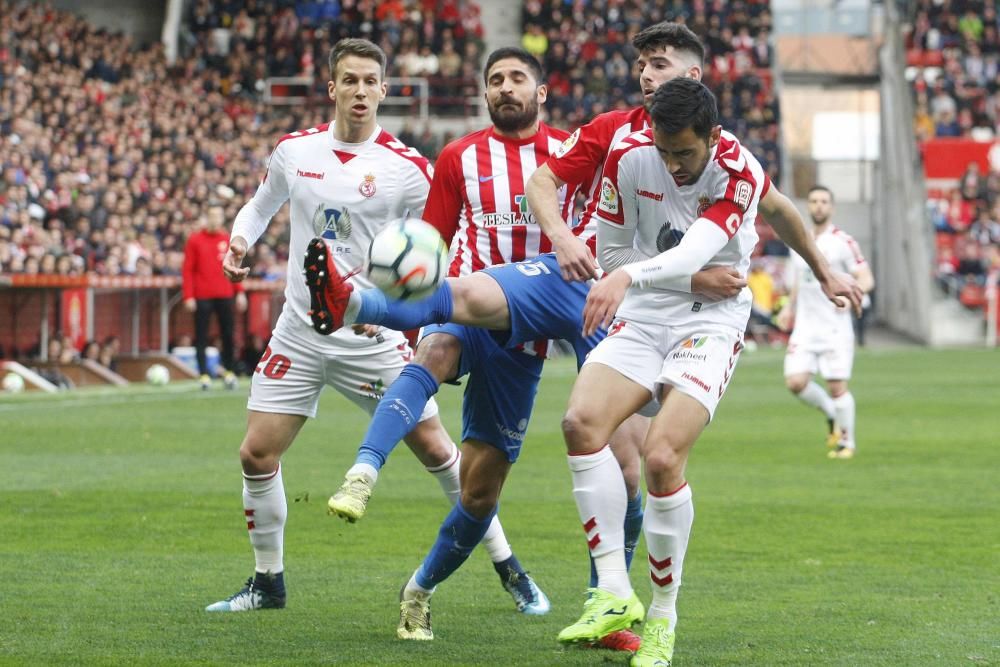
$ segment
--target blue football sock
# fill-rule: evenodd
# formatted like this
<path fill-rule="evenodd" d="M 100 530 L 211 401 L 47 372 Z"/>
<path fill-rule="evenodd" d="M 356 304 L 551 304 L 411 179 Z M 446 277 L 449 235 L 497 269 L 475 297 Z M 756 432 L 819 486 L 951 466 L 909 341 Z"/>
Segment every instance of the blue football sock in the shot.
<path fill-rule="evenodd" d="M 428 401 L 438 390 L 438 382 L 426 368 L 416 363 L 410 363 L 402 370 L 397 378 L 385 393 L 376 408 L 355 460 L 356 464 L 366 463 L 380 470 L 399 441 L 414 429 Z"/>
<path fill-rule="evenodd" d="M 361 291 L 361 305 L 355 320 L 358 323 L 381 325 L 394 330 L 403 331 L 416 329 L 429 324 L 446 323 L 450 320 L 453 310 L 453 300 L 450 285 L 445 281 L 436 291 L 427 298 L 415 301 L 400 301 L 388 300 L 383 293 L 375 289 Z"/>
<path fill-rule="evenodd" d="M 436 541 L 415 575 L 416 583 L 424 589 L 430 590 L 443 581 L 462 565 L 485 534 L 496 512 L 496 508 L 485 519 L 477 519 L 467 512 L 459 501 L 454 506 L 442 524 Z"/>
<path fill-rule="evenodd" d="M 626 569 L 630 568 L 636 547 L 641 534 L 644 515 L 642 505 L 642 494 L 640 490 L 636 496 L 628 501 L 624 523 L 624 533 L 625 555 Z"/>
<path fill-rule="evenodd" d="M 516 556 L 512 555 L 504 561 L 493 563 L 494 569 L 500 577 L 502 581 L 506 582 L 511 578 L 511 574 L 522 575 L 525 573 Z"/>
<path fill-rule="evenodd" d="M 281 597 L 286 595 L 283 577 L 283 572 L 273 573 L 267 573 L 255 572 L 254 582 L 254 586 L 263 590 L 270 594 Z"/>

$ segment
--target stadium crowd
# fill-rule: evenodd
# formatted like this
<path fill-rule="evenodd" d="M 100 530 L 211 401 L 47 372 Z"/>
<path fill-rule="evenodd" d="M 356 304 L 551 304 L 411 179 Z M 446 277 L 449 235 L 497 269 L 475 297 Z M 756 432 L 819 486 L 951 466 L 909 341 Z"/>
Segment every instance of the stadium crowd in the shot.
<path fill-rule="evenodd" d="M 779 108 L 772 84 L 770 35 L 772 20 L 768 2 L 738 0 L 709 2 L 677 2 L 667 5 L 632 0 L 566 3 L 562 0 L 526 0 L 522 15 L 523 47 L 537 56 L 545 65 L 550 91 L 548 110 L 552 124 L 571 130 L 598 114 L 613 108 L 637 107 L 643 98 L 632 68 L 631 39 L 642 27 L 664 20 L 685 23 L 706 45 L 706 68 L 704 79 L 717 95 L 722 125 L 735 134 L 759 159 L 773 180 L 780 183 Z"/>
<path fill-rule="evenodd" d="M 161 44 L 137 49 L 130 37 L 98 29 L 79 17 L 41 4 L 1 2 L 0 22 L 0 143 L 3 149 L 0 195 L 0 272 L 120 275 L 180 275 L 184 243 L 209 201 L 223 201 L 230 219 L 254 190 L 275 136 L 326 121 L 326 106 L 271 107 L 261 100 L 266 78 L 272 76 L 308 76 L 324 86 L 325 53 L 340 36 L 365 36 L 381 44 L 390 55 L 390 76 L 429 75 L 476 79 L 483 47 L 480 11 L 474 2 L 462 0 L 316 1 L 199 0 L 190 7 L 182 57 L 169 66 Z M 549 111 L 554 124 L 572 128 L 612 106 L 637 104 L 639 92 L 630 70 L 628 40 L 641 25 L 666 18 L 686 21 L 709 45 L 710 63 L 706 77 L 718 91 L 724 120 L 760 156 L 775 180 L 779 175 L 777 136 L 778 109 L 770 83 L 768 34 L 771 20 L 766 3 L 718 2 L 670 14 L 634 2 L 566 5 L 529 0 L 524 9 L 524 42 L 546 63 L 554 93 Z M 281 279 L 287 259 L 287 212 L 282 211 L 255 250 L 253 275 L 267 279 Z M 448 136 L 437 136 L 426 127 L 408 124 L 399 137 L 433 158 Z"/>
<path fill-rule="evenodd" d="M 914 105 L 914 130 L 920 142 L 938 138 L 956 138 L 993 143 L 1000 134 L 1000 39 L 996 9 L 992 3 L 920 0 L 915 3 L 906 35 L 908 73 L 912 81 Z M 1000 147 L 990 150 L 989 169 L 984 172 L 977 163 L 970 163 L 953 187 L 929 188 L 928 212 L 936 234 L 937 255 L 935 273 L 942 288 L 969 307 L 983 306 L 985 284 L 990 271 L 1000 270 Z"/>

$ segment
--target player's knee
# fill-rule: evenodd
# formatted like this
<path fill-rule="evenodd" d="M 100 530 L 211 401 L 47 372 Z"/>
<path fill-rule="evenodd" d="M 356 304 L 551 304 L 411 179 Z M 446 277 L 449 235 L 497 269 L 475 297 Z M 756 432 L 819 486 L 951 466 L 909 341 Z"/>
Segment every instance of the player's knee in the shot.
<path fill-rule="evenodd" d="M 403 439 L 424 467 L 436 468 L 449 462 L 453 457 L 455 448 L 440 422 L 436 417 L 419 422 L 416 428 Z"/>
<path fill-rule="evenodd" d="M 569 451 L 577 453 L 592 451 L 605 443 L 592 444 L 594 428 L 593 420 L 586 411 L 580 410 L 571 406 L 564 415 L 561 424 L 563 434 Z"/>
<path fill-rule="evenodd" d="M 431 334 L 420 341 L 416 351 L 414 362 L 424 367 L 440 382 L 451 379 L 456 375 L 461 352 L 461 343 L 456 337 L 449 334 Z"/>
<path fill-rule="evenodd" d="M 798 376 L 790 376 L 785 378 L 785 383 L 788 390 L 794 394 L 800 393 L 805 389 L 808 384 L 808 380 Z"/>
<path fill-rule="evenodd" d="M 647 474 L 656 477 L 673 477 L 679 474 L 683 471 L 684 459 L 674 449 L 669 442 L 664 442 L 648 451 L 645 457 L 645 466 Z"/>
<path fill-rule="evenodd" d="M 274 472 L 277 468 L 279 461 L 279 457 L 274 448 L 270 447 L 265 443 L 248 435 L 242 444 L 239 452 L 241 464 L 244 473 L 250 475 L 259 475 Z"/>
<path fill-rule="evenodd" d="M 496 507 L 498 499 L 497 494 L 490 489 L 483 487 L 476 487 L 463 487 L 461 493 L 461 500 L 463 508 L 474 517 L 479 520 L 483 520 L 491 515 Z"/>

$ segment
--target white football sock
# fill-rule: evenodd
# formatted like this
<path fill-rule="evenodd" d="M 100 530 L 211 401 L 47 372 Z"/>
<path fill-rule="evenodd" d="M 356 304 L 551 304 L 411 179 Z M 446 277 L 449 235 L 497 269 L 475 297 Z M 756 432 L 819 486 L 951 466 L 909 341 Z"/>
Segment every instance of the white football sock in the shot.
<path fill-rule="evenodd" d="M 410 598 L 412 593 L 415 592 L 424 595 L 429 595 L 433 593 L 436 588 L 426 589 L 419 585 L 416 581 L 416 575 L 417 571 L 415 571 L 410 578 L 404 587 L 403 594 L 403 598 Z"/>
<path fill-rule="evenodd" d="M 256 572 L 283 573 L 283 532 L 287 516 L 287 505 L 282 478 L 280 463 L 278 469 L 273 473 L 261 475 L 243 475 L 243 501 L 250 540 L 255 554 Z"/>
<path fill-rule="evenodd" d="M 669 618 L 672 630 L 677 623 L 676 600 L 681 582 L 682 569 L 694 516 L 691 487 L 686 484 L 666 497 L 647 493 L 644 528 L 648 553 L 648 561 L 653 595 L 646 618 Z"/>
<path fill-rule="evenodd" d="M 573 481 L 573 492 L 590 551 L 594 559 L 598 575 L 598 587 L 618 597 L 629 598 L 632 592 L 624 562 L 624 520 L 627 504 L 627 494 L 623 473 L 608 445 L 596 452 L 583 455 L 571 455 L 567 457 Z"/>
<path fill-rule="evenodd" d="M 371 465 L 366 463 L 361 463 L 359 464 L 355 464 L 347 471 L 346 475 L 350 476 L 355 475 L 362 475 L 367 476 L 371 481 L 372 486 L 377 482 L 379 471 Z"/>
<path fill-rule="evenodd" d="M 440 466 L 426 468 L 437 480 L 449 501 L 453 505 L 457 503 L 461 495 L 460 479 L 461 452 L 453 443 L 453 453 L 446 463 Z M 497 563 L 505 561 L 513 554 L 497 516 L 494 516 L 482 541 L 483 546 L 487 550 L 492 562 Z"/>
<path fill-rule="evenodd" d="M 856 407 L 853 395 L 849 391 L 831 400 L 835 407 L 836 415 L 835 419 L 842 432 L 842 436 L 841 443 L 845 446 L 851 448 L 855 448 L 855 433 Z"/>
<path fill-rule="evenodd" d="M 834 401 L 826 391 L 814 381 L 810 381 L 804 389 L 795 396 L 807 404 L 816 408 L 823 412 L 827 419 L 835 419 L 835 412 Z"/>

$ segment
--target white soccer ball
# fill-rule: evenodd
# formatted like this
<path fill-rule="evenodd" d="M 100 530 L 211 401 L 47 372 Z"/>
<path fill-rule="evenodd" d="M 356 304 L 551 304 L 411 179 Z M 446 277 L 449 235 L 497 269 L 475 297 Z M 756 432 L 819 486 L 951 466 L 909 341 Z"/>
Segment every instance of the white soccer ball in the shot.
<path fill-rule="evenodd" d="M 20 393 L 24 391 L 25 387 L 24 379 L 16 373 L 12 372 L 8 372 L 4 377 L 2 381 L 2 387 L 4 392 L 11 393 Z"/>
<path fill-rule="evenodd" d="M 448 250 L 441 236 L 433 226 L 417 218 L 406 218 L 391 222 L 375 236 L 369 248 L 365 263 L 365 273 L 374 285 L 392 299 L 407 300 L 417 300 L 428 297 L 444 280 L 447 272 Z"/>
<path fill-rule="evenodd" d="M 170 379 L 170 374 L 168 369 L 162 364 L 157 363 L 151 365 L 146 371 L 145 377 L 147 382 L 152 385 L 157 386 L 166 385 Z"/>

